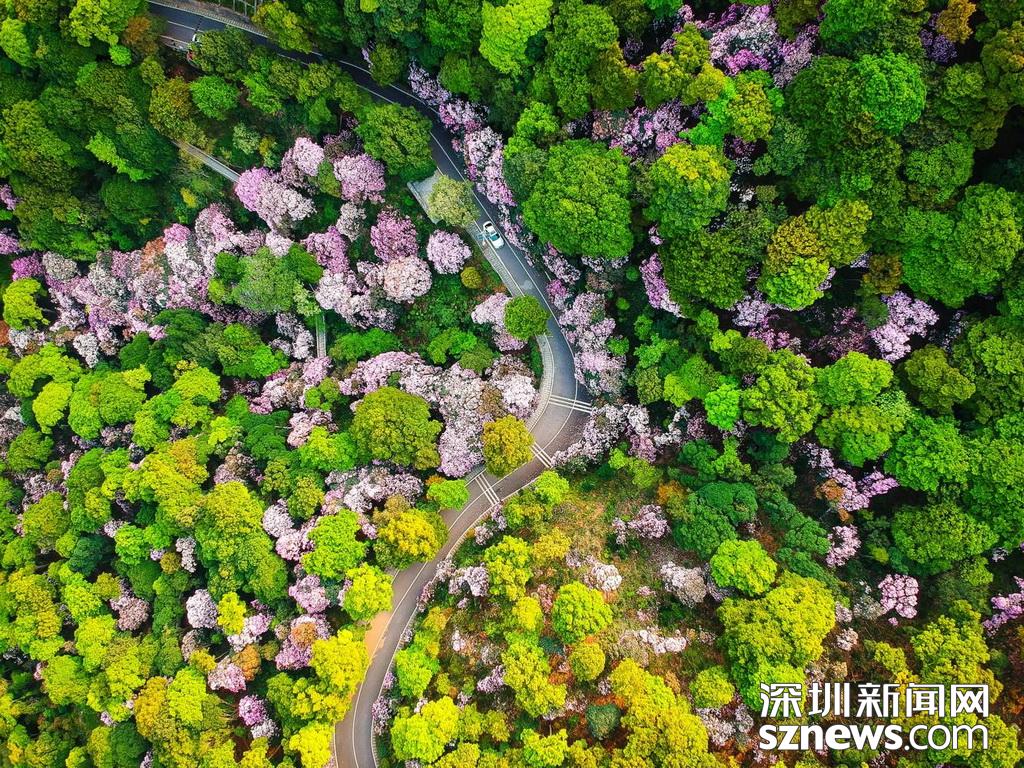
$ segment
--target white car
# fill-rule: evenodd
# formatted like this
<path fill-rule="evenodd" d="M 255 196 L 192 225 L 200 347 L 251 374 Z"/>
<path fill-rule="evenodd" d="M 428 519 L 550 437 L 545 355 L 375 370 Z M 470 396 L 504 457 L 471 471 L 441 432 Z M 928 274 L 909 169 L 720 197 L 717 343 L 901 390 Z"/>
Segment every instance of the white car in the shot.
<path fill-rule="evenodd" d="M 194 65 L 194 46 L 201 36 L 201 32 L 198 29 L 192 36 L 189 43 L 185 45 L 186 59 L 189 63 Z"/>
<path fill-rule="evenodd" d="M 501 249 L 505 243 L 494 224 L 489 220 L 482 225 L 484 236 L 490 243 L 495 250 Z"/>

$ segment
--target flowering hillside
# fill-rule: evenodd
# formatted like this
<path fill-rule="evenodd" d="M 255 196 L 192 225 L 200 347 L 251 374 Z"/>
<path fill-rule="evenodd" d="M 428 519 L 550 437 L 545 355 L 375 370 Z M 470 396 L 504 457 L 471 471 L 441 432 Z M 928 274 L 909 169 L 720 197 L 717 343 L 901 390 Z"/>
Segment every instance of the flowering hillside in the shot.
<path fill-rule="evenodd" d="M 1019 0 L 280 0 L 255 3 L 7 0 L 0 16 L 0 768 L 519 768 L 707 768 L 745 765 L 1013 768 L 1024 761 L 1024 190 L 1024 4 Z M 850 687 L 951 705 L 945 712 L 867 710 L 869 725 L 985 730 L 988 744 L 812 743 L 790 751 L 761 737 L 783 722 L 842 731 L 850 722 L 819 696 Z M 964 690 L 985 690 L 985 713 L 967 706 Z M 432 190 L 418 203 L 409 186 L 430 178 Z M 801 714 L 771 708 L 779 690 Z"/>

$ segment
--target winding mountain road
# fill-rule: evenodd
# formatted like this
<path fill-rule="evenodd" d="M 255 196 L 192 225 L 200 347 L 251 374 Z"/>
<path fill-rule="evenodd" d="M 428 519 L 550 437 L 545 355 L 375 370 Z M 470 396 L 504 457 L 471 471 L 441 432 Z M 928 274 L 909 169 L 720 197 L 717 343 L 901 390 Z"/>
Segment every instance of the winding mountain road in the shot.
<path fill-rule="evenodd" d="M 368 670 L 346 718 L 336 726 L 334 741 L 335 760 L 340 768 L 375 768 L 377 762 L 371 714 L 404 633 L 415 618 L 418 596 L 434 575 L 439 561 L 449 555 L 475 525 L 496 505 L 530 483 L 551 464 L 550 456 L 572 443 L 591 408 L 585 390 L 576 382 L 574 354 L 553 317 L 548 323 L 548 334 L 540 339 L 544 369 L 540 389 L 539 406 L 527 423 L 534 438 L 534 460 L 499 479 L 479 468 L 469 475 L 471 499 L 461 510 L 449 510 L 444 517 L 451 532 L 437 559 L 397 573 L 394 580 L 394 597 L 391 611 L 376 616 L 365 634 L 371 660 Z M 150 0 L 150 12 L 168 21 L 164 42 L 180 49 L 189 45 L 195 33 L 235 25 L 259 43 L 268 44 L 267 37 L 243 17 L 219 7 L 186 0 Z M 417 108 L 432 120 L 431 148 L 434 160 L 441 172 L 458 179 L 466 178 L 461 157 L 450 152 L 452 137 L 442 125 L 435 111 L 404 89 L 376 84 L 360 60 L 334 59 L 360 87 L 381 100 Z M 550 309 L 544 289 L 549 279 L 530 263 L 523 253 L 509 244 L 497 251 L 485 243 L 484 252 L 512 295 L 532 295 Z M 498 222 L 498 210 L 485 199 L 475 196 L 479 208 L 475 231 L 487 220 Z M 186 150 L 229 179 L 238 178 L 231 169 L 193 147 Z M 307 63 L 321 58 L 320 54 L 292 57 Z"/>

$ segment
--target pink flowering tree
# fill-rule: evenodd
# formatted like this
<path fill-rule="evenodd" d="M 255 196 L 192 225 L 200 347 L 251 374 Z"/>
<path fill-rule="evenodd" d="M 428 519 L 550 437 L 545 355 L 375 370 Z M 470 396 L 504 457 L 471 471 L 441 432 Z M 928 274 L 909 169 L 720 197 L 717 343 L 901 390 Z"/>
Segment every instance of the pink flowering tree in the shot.
<path fill-rule="evenodd" d="M 235 194 L 246 209 L 255 213 L 273 230 L 280 232 L 287 232 L 296 224 L 314 213 L 313 201 L 286 185 L 279 176 L 265 168 L 249 169 L 242 173 L 235 185 Z"/>
<path fill-rule="evenodd" d="M 1024 578 L 1014 576 L 1018 591 L 1005 595 L 997 595 L 991 599 L 993 615 L 983 623 L 988 634 L 993 634 L 1007 623 L 1024 617 Z"/>
<path fill-rule="evenodd" d="M 444 230 L 436 230 L 430 234 L 426 248 L 426 254 L 428 259 L 436 272 L 440 274 L 457 274 L 471 257 L 471 252 L 468 245 L 455 233 Z"/>
<path fill-rule="evenodd" d="M 917 611 L 919 585 L 916 579 L 910 576 L 898 574 L 889 574 L 880 582 L 879 587 L 881 595 L 881 605 L 885 612 L 894 611 L 898 616 L 908 619 L 915 618 Z"/>
<path fill-rule="evenodd" d="M 681 309 L 670 297 L 668 287 L 663 275 L 663 268 L 658 256 L 654 255 L 650 257 L 641 264 L 640 271 L 648 298 L 652 307 L 656 309 L 660 309 L 677 316 L 681 316 Z"/>
<path fill-rule="evenodd" d="M 411 303 L 417 298 L 426 294 L 430 289 L 432 282 L 430 268 L 424 260 L 414 256 L 392 258 L 383 266 L 381 284 L 385 295 L 392 301 L 399 303 Z"/>
<path fill-rule="evenodd" d="M 482 302 L 472 311 L 471 316 L 474 322 L 482 324 L 490 324 L 493 328 L 495 345 L 501 352 L 516 351 L 525 347 L 525 343 L 511 335 L 505 327 L 505 308 L 512 297 L 505 293 L 494 293 Z"/>
<path fill-rule="evenodd" d="M 364 153 L 353 155 L 346 155 L 333 161 L 333 173 L 339 183 L 342 198 L 350 203 L 361 204 L 368 202 L 382 203 L 386 185 L 384 164 Z"/>
<path fill-rule="evenodd" d="M 901 291 L 897 291 L 894 295 L 882 297 L 888 311 L 888 317 L 885 323 L 871 330 L 870 335 L 884 359 L 890 362 L 898 362 L 911 352 L 910 341 L 913 336 L 924 337 L 932 325 L 938 321 L 938 315 L 925 302 L 913 298 Z"/>
<path fill-rule="evenodd" d="M 592 292 L 585 292 L 577 297 L 573 305 L 558 318 L 564 334 L 574 350 L 577 379 L 594 392 L 613 395 L 620 393 L 625 381 L 625 358 L 612 354 L 607 345 L 615 330 L 615 321 L 605 315 L 605 296 Z"/>
<path fill-rule="evenodd" d="M 417 234 L 413 222 L 393 209 L 388 208 L 382 211 L 370 231 L 370 242 L 374 252 L 381 261 L 386 263 L 394 259 L 415 257 L 418 252 Z"/>
<path fill-rule="evenodd" d="M 309 178 L 316 176 L 325 158 L 325 152 L 323 148 L 312 140 L 306 137 L 298 137 L 291 148 L 285 152 L 281 162 L 281 176 L 284 181 L 292 186 L 304 185 Z"/>

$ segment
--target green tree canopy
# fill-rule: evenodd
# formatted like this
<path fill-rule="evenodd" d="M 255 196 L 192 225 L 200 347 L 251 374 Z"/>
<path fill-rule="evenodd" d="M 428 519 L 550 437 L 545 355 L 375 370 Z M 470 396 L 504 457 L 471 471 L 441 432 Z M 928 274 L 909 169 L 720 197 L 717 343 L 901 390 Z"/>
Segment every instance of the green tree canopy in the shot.
<path fill-rule="evenodd" d="M 577 643 L 587 637 L 599 632 L 610 624 L 612 619 L 611 609 L 606 603 L 602 594 L 597 590 L 578 582 L 572 582 L 563 586 L 559 590 L 552 608 L 552 622 L 556 631 L 565 642 L 571 644 Z"/>
<path fill-rule="evenodd" d="M 497 420 L 484 423 L 483 432 L 483 453 L 488 471 L 498 477 L 502 477 L 531 460 L 533 456 L 533 437 L 522 421 L 514 416 L 509 415 Z"/>
<path fill-rule="evenodd" d="M 779 681 L 796 682 L 803 679 L 803 666 L 819 658 L 823 651 L 822 641 L 835 625 L 834 600 L 826 588 L 818 581 L 787 572 L 781 577 L 778 585 L 756 601 L 730 597 L 717 611 L 724 626 L 723 643 L 732 664 L 732 673 L 748 706 L 760 706 L 760 682 Z"/>
<path fill-rule="evenodd" d="M 786 350 L 780 350 L 772 353 L 769 363 L 761 372 L 753 386 L 743 391 L 742 400 L 745 418 L 752 424 L 777 430 L 779 438 L 791 443 L 813 428 L 821 408 L 820 400 L 814 389 L 815 374 L 810 365 L 803 359 Z"/>
<path fill-rule="evenodd" d="M 922 507 L 901 507 L 893 517 L 892 526 L 893 539 L 899 552 L 911 562 L 914 568 L 928 575 L 948 570 L 957 562 L 982 553 L 994 545 L 997 538 L 987 526 L 968 515 L 960 505 L 951 501 L 942 501 Z"/>
<path fill-rule="evenodd" d="M 365 396 L 356 406 L 351 432 L 362 455 L 370 459 L 389 461 L 422 469 L 436 467 L 439 461 L 436 444 L 442 425 L 430 417 L 429 407 L 424 399 L 389 386 L 377 390 Z"/>
<path fill-rule="evenodd" d="M 452 227 L 467 228 L 477 219 L 478 210 L 471 182 L 467 181 L 459 181 L 442 174 L 437 180 L 431 190 L 428 201 L 428 206 L 431 216 Z"/>
<path fill-rule="evenodd" d="M 630 196 L 633 188 L 626 157 L 617 149 L 610 150 L 597 143 L 586 140 L 571 140 L 555 146 L 549 151 L 547 163 L 523 206 L 523 215 L 528 226 L 544 241 L 567 254 L 618 258 L 628 255 L 633 245 Z"/>
<path fill-rule="evenodd" d="M 731 177 L 729 163 L 720 151 L 710 146 L 693 146 L 682 142 L 672 146 L 651 165 L 649 180 L 651 188 L 650 202 L 644 214 L 657 222 L 659 233 L 664 237 L 676 237 L 704 227 L 711 222 L 713 217 L 724 210 L 728 201 Z"/>
<path fill-rule="evenodd" d="M 308 572 L 318 575 L 325 579 L 338 579 L 357 566 L 365 556 L 367 547 L 366 543 L 356 538 L 360 530 L 356 514 L 346 509 L 340 509 L 334 514 L 321 517 L 310 532 L 309 537 L 314 544 L 314 549 L 303 557 L 303 565 Z"/>
<path fill-rule="evenodd" d="M 552 0 L 512 0 L 506 4 L 497 6 L 485 1 L 481 9 L 482 30 L 479 47 L 480 53 L 498 72 L 515 77 L 521 74 L 529 64 L 528 43 L 531 37 L 549 26 Z"/>
<path fill-rule="evenodd" d="M 547 321 L 551 313 L 533 296 L 525 295 L 514 298 L 506 304 L 504 316 L 505 325 L 510 334 L 521 340 L 526 341 L 534 336 L 544 334 L 547 327 Z"/>
<path fill-rule="evenodd" d="M 367 152 L 385 164 L 388 172 L 403 181 L 415 181 L 428 177 L 435 168 L 430 149 L 430 122 L 414 108 L 390 104 L 378 104 L 366 109 L 356 130 Z"/>
<path fill-rule="evenodd" d="M 717 585 L 725 587 L 733 587 L 748 595 L 756 596 L 764 593 L 774 581 L 777 571 L 776 564 L 760 544 L 755 541 L 726 540 L 720 545 L 710 562 L 711 574 Z"/>

